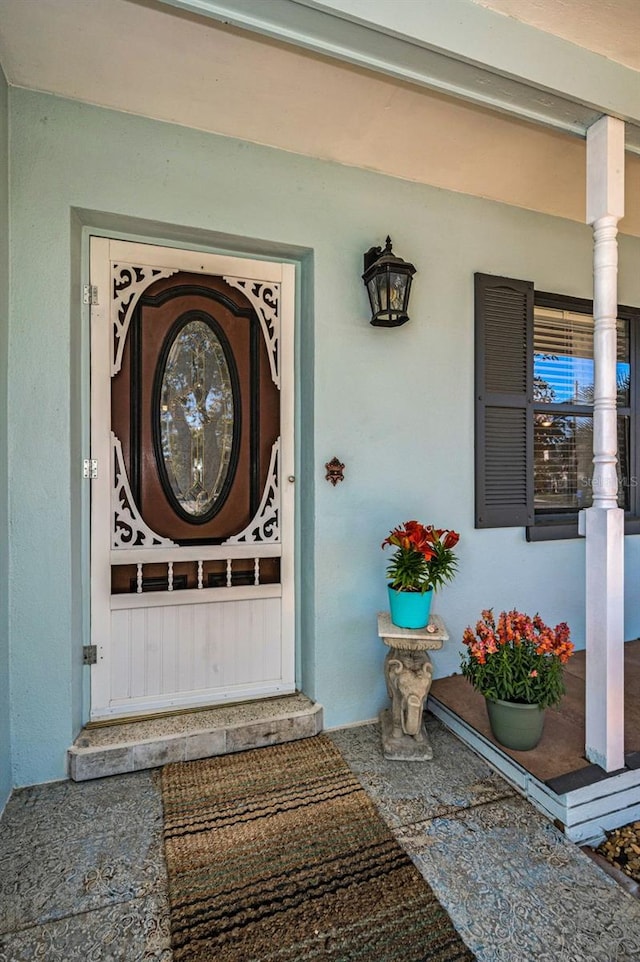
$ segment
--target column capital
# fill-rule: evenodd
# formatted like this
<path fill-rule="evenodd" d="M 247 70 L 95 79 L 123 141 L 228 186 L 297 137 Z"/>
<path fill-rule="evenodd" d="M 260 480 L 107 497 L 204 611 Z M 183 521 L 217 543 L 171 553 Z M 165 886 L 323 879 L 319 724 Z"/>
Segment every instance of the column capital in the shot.
<path fill-rule="evenodd" d="M 624 148 L 625 126 L 623 121 L 610 116 L 603 116 L 587 129 L 587 223 L 592 224 L 605 217 L 612 217 L 618 220 L 624 216 Z"/>

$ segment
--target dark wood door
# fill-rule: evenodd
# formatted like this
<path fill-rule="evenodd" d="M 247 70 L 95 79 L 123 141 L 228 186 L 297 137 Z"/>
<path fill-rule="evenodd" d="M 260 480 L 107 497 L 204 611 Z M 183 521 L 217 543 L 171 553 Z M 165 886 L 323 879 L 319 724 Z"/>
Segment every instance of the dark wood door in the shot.
<path fill-rule="evenodd" d="M 124 349 L 121 369 L 112 382 L 112 430 L 120 441 L 132 495 L 142 520 L 157 534 L 180 545 L 220 544 L 245 528 L 257 512 L 268 477 L 272 447 L 279 434 L 279 392 L 273 382 L 267 349 L 256 313 L 244 294 L 219 277 L 180 272 L 149 285 L 137 303 Z"/>

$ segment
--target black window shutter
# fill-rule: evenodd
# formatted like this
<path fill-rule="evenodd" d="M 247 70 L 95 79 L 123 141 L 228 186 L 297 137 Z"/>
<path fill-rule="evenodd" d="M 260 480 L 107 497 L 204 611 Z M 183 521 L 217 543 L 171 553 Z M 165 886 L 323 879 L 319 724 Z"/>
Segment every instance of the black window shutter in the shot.
<path fill-rule="evenodd" d="M 476 423 L 475 429 L 476 493 L 476 527 L 525 526 L 534 524 L 533 483 L 533 283 L 476 273 L 475 284 Z"/>

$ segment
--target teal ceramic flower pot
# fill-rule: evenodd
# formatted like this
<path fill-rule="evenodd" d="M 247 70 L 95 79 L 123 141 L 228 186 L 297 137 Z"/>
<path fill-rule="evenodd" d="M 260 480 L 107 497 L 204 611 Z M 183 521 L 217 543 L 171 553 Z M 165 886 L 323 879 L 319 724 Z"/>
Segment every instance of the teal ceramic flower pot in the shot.
<path fill-rule="evenodd" d="M 533 749 L 539 743 L 543 731 L 545 711 L 535 704 L 520 704 L 497 699 L 493 700 L 486 698 L 487 711 L 492 732 L 497 741 L 505 747 L 516 750 L 524 751 Z"/>
<path fill-rule="evenodd" d="M 398 591 L 388 586 L 389 603 L 391 620 L 394 625 L 398 627 L 414 629 L 424 628 L 428 624 L 430 612 L 433 590 L 429 590 L 423 593 Z"/>

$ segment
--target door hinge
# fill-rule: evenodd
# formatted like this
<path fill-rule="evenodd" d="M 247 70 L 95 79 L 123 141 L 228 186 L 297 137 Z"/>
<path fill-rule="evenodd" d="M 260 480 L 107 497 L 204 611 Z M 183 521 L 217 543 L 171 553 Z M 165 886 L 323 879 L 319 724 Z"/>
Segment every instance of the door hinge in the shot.
<path fill-rule="evenodd" d="M 83 285 L 83 304 L 94 306 L 98 305 L 98 287 L 95 285 Z"/>
<path fill-rule="evenodd" d="M 97 664 L 97 645 L 84 645 L 83 648 L 83 665 L 93 665 Z"/>
<path fill-rule="evenodd" d="M 83 478 L 86 479 L 94 480 L 98 478 L 98 463 L 97 459 L 83 459 Z"/>

